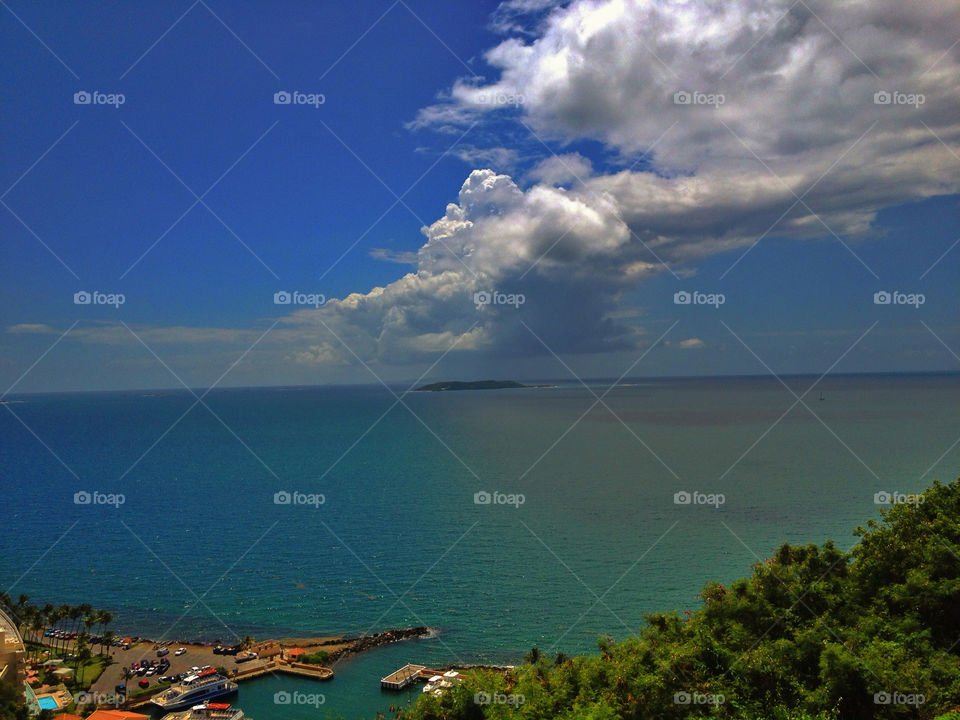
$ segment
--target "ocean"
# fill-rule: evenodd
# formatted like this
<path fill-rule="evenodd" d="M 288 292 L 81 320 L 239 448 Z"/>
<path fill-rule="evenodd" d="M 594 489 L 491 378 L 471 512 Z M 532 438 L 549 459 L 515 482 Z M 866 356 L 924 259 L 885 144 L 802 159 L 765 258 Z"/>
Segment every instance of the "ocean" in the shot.
<path fill-rule="evenodd" d="M 775 378 L 636 379 L 610 390 L 604 381 L 550 388 L 407 394 L 400 404 L 383 386 L 214 389 L 199 402 L 186 390 L 9 396 L 0 418 L 0 477 L 4 491 L 0 544 L 0 585 L 12 595 L 27 594 L 37 603 L 85 603 L 114 612 L 113 630 L 159 638 L 234 641 L 239 637 L 304 637 L 423 625 L 438 629 L 435 637 L 382 648 L 339 664 L 329 684 L 270 677 L 242 685 L 236 703 L 255 720 L 317 717 L 314 705 L 275 705 L 276 691 L 323 694 L 322 712 L 363 719 L 417 695 L 381 693 L 378 679 L 403 664 L 514 663 L 533 645 L 551 653 L 592 652 L 601 633 L 621 637 L 641 626 L 645 612 L 695 609 L 703 583 L 738 578 L 783 542 L 820 542 L 831 537 L 843 549 L 854 544 L 853 528 L 879 516 L 877 492 L 919 492 L 935 479 L 952 480 L 960 469 L 960 375 L 874 375 L 826 377 L 800 402 Z M 800 396 L 816 377 L 789 377 L 785 383 Z"/>

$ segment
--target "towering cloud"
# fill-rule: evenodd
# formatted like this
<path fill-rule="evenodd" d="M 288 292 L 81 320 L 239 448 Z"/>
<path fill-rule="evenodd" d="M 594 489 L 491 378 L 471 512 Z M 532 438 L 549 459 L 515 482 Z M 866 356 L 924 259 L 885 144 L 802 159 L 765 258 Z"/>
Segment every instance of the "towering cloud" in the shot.
<path fill-rule="evenodd" d="M 959 191 L 960 108 L 954 82 L 960 74 L 960 17 L 953 2 L 735 0 L 727 2 L 654 2 L 638 0 L 578 0 L 543 14 L 547 3 L 510 1 L 493 18 L 498 29 L 513 34 L 484 55 L 498 74 L 493 80 L 459 79 L 438 104 L 422 109 L 412 126 L 422 129 L 445 129 L 506 115 L 560 154 L 544 158 L 529 171 L 530 186 L 489 170 L 473 170 L 444 214 L 427 228 L 415 271 L 388 285 L 289 316 L 287 323 L 330 329 L 360 357 L 397 361 L 445 350 L 543 351 L 522 323 L 536 328 L 544 341 L 559 352 L 608 349 L 636 343 L 637 332 L 613 318 L 624 294 L 655 273 L 687 271 L 697 258 L 747 247 L 768 234 L 784 237 L 834 236 L 844 244 L 868 236 L 878 211 L 886 206 Z M 581 139 L 598 140 L 618 159 L 603 171 L 562 146 Z M 485 290 L 524 296 L 524 304 L 478 304 L 474 294 Z M 303 361 L 328 362 L 342 357 L 320 345 Z M 526 10 L 538 13 L 534 27 L 523 26 Z"/>

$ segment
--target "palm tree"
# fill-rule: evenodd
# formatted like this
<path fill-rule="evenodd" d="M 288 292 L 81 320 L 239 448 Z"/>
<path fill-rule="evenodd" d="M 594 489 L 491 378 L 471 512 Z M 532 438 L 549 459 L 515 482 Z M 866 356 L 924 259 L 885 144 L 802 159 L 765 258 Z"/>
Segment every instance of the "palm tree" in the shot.
<path fill-rule="evenodd" d="M 16 614 L 21 612 L 28 606 L 29 600 L 29 595 L 21 594 L 18 598 L 15 608 L 14 609 Z"/>
<path fill-rule="evenodd" d="M 58 619 L 58 623 L 60 624 L 59 629 L 65 629 L 62 625 L 63 621 L 69 619 L 71 612 L 71 606 L 64 604 L 58 607 L 59 618 Z M 65 637 L 62 642 L 58 638 L 56 643 L 59 652 L 63 652 L 63 648 L 65 648 L 66 642 Z"/>
<path fill-rule="evenodd" d="M 34 642 L 39 646 L 41 640 L 45 625 L 41 610 L 35 607 L 30 607 L 28 618 L 30 628 L 34 634 Z"/>
<path fill-rule="evenodd" d="M 84 603 L 79 605 L 75 609 L 77 612 L 77 617 L 73 618 L 74 622 L 73 632 L 77 632 L 79 634 L 81 627 L 85 622 L 86 617 L 92 613 L 93 609 L 91 605 Z"/>
<path fill-rule="evenodd" d="M 115 633 L 112 631 L 105 631 L 101 637 L 101 653 L 103 649 L 103 645 L 106 644 L 107 655 L 111 657 L 111 649 L 113 641 L 115 638 Z"/>
<path fill-rule="evenodd" d="M 528 651 L 524 657 L 524 662 L 533 665 L 538 664 L 541 658 L 541 651 L 535 647 Z"/>
<path fill-rule="evenodd" d="M 70 633 L 79 633 L 79 627 L 85 614 L 84 610 L 82 605 L 71 606 L 68 616 L 72 623 L 70 626 Z M 69 640 L 65 642 L 65 650 L 70 641 Z"/>
<path fill-rule="evenodd" d="M 90 634 L 90 629 L 96 624 L 97 620 L 98 611 L 96 611 L 91 608 L 91 612 L 83 618 L 83 625 L 84 631 L 80 634 L 89 640 Z"/>
<path fill-rule="evenodd" d="M 240 644 L 240 648 L 243 650 L 249 649 L 255 642 L 252 636 L 248 635 L 243 638 Z"/>
<path fill-rule="evenodd" d="M 74 682 L 79 688 L 80 684 L 80 666 L 91 657 L 91 652 L 87 643 L 87 636 L 85 632 L 81 632 L 77 638 L 74 650 L 75 657 L 74 666 Z"/>
<path fill-rule="evenodd" d="M 101 654 L 103 649 L 103 640 L 106 634 L 106 627 L 113 621 L 113 615 L 109 611 L 101 610 L 98 615 L 98 620 L 101 626 Z"/>
<path fill-rule="evenodd" d="M 62 611 L 60 607 L 54 606 L 50 611 L 48 615 L 51 629 L 57 629 L 58 625 L 62 616 Z M 50 642 L 54 653 L 56 652 L 57 638 L 53 637 Z"/>
<path fill-rule="evenodd" d="M 40 611 L 42 615 L 44 624 L 49 627 L 49 625 L 51 622 L 51 616 L 55 609 L 53 605 L 47 602 Z"/>

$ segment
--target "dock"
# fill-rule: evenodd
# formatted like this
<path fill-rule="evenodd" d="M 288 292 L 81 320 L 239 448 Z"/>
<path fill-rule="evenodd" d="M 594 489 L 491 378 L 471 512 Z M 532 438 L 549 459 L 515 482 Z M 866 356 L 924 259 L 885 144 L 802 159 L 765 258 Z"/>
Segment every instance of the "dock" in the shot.
<path fill-rule="evenodd" d="M 276 660 L 272 660 L 264 664 L 244 669 L 229 677 L 229 679 L 239 682 L 278 672 L 321 680 L 329 680 L 333 678 L 335 672 L 328 667 Z"/>
<path fill-rule="evenodd" d="M 408 664 L 381 679 L 381 688 L 391 690 L 402 690 L 421 679 L 421 672 L 427 668 L 422 665 Z"/>
<path fill-rule="evenodd" d="M 269 674 L 282 673 L 319 680 L 331 680 L 334 676 L 333 668 L 276 660 L 272 660 L 264 663 L 252 666 L 239 671 L 235 675 L 230 675 L 228 679 L 238 683 Z M 124 707 L 131 708 L 137 708 L 149 704 L 154 696 L 168 687 L 164 686 L 161 690 L 157 690 L 140 695 L 127 701 Z"/>

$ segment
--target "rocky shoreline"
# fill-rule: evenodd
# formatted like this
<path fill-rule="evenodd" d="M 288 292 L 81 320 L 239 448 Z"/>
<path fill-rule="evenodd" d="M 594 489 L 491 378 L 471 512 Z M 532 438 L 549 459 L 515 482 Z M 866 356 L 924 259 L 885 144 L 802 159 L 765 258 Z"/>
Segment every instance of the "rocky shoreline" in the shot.
<path fill-rule="evenodd" d="M 429 636 L 434 631 L 424 625 L 412 628 L 387 630 L 382 632 L 362 636 L 356 639 L 348 646 L 330 653 L 328 661 L 332 661 L 398 642 Z"/>

